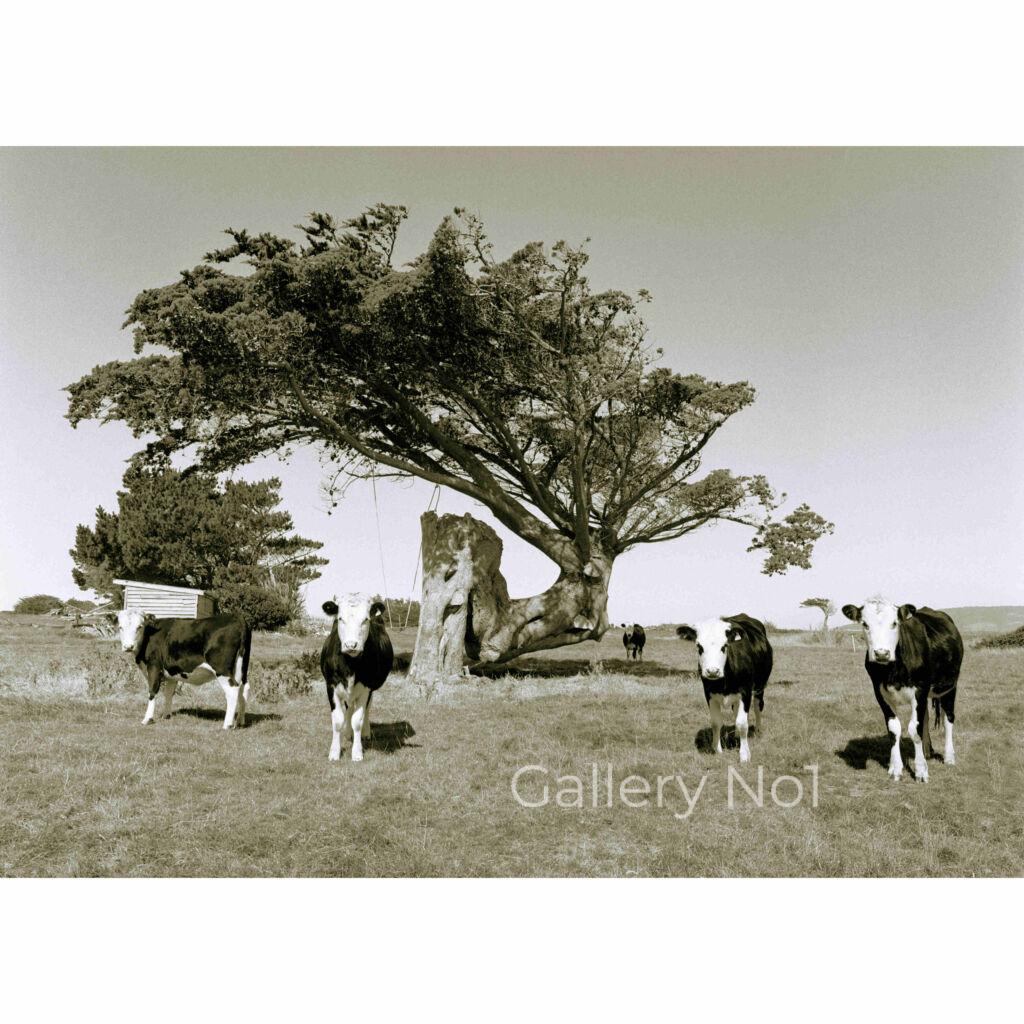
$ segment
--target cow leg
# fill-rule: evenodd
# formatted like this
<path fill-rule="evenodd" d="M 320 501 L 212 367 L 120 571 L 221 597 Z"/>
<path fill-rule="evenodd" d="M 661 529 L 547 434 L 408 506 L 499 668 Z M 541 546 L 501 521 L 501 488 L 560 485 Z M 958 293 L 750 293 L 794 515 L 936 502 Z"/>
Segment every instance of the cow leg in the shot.
<path fill-rule="evenodd" d="M 752 693 L 752 702 L 754 713 L 754 727 L 760 737 L 762 726 L 761 721 L 764 704 L 763 691 Z"/>
<path fill-rule="evenodd" d="M 335 688 L 332 703 L 332 742 L 329 754 L 329 760 L 335 761 L 340 760 L 341 747 L 346 726 L 347 708 L 347 693 L 339 688 Z"/>
<path fill-rule="evenodd" d="M 369 693 L 365 686 L 359 683 L 355 683 L 352 692 L 350 721 L 352 732 L 352 745 L 351 756 L 353 763 L 363 760 L 362 732 L 365 716 L 365 711 Z"/>
<path fill-rule="evenodd" d="M 163 710 L 162 715 L 165 718 L 169 718 L 172 713 L 172 708 L 173 698 L 176 691 L 177 681 L 171 677 L 166 677 L 162 683 L 162 690 L 164 694 Z"/>
<path fill-rule="evenodd" d="M 955 702 L 956 692 L 955 688 L 940 698 L 940 707 L 942 711 L 945 728 L 944 762 L 949 765 L 955 764 L 955 755 L 953 743 L 953 726 L 955 715 Z"/>
<path fill-rule="evenodd" d="M 910 706 L 910 719 L 908 725 L 908 733 L 914 744 L 915 758 L 914 774 L 917 781 L 926 783 L 928 779 L 928 771 L 922 736 L 922 729 L 927 727 L 928 701 L 923 687 L 911 693 Z"/>
<path fill-rule="evenodd" d="M 712 740 L 713 749 L 716 754 L 722 754 L 721 733 L 723 725 L 723 719 L 722 696 L 718 694 L 713 694 L 709 700 L 709 708 L 711 720 Z"/>
<path fill-rule="evenodd" d="M 740 740 L 740 763 L 747 763 L 750 759 L 750 755 L 748 743 L 748 715 L 750 703 L 750 695 L 745 693 L 740 695 L 737 708 L 736 730 Z"/>
<path fill-rule="evenodd" d="M 883 694 L 880 685 L 872 679 L 875 696 L 885 719 L 887 731 L 892 735 L 893 742 L 890 754 L 890 762 L 888 773 L 894 781 L 898 781 L 902 775 L 903 765 L 900 752 L 901 723 Z"/>
<path fill-rule="evenodd" d="M 238 723 L 240 727 L 245 727 L 247 719 L 246 716 L 246 709 L 249 696 L 249 685 L 247 681 L 243 683 L 242 674 L 243 660 L 243 656 L 240 651 L 235 660 L 235 666 L 234 677 L 240 686 L 240 690 L 237 715 L 238 719 Z"/>
<path fill-rule="evenodd" d="M 226 710 L 223 729 L 227 730 L 235 728 L 237 719 L 237 712 L 241 686 L 228 676 L 219 676 L 218 679 L 224 692 L 226 700 Z"/>
<path fill-rule="evenodd" d="M 156 699 L 158 693 L 162 682 L 163 672 L 160 668 L 154 665 L 148 668 L 148 677 L 149 687 L 147 708 L 141 724 L 145 725 L 154 723 Z"/>
<path fill-rule="evenodd" d="M 367 696 L 362 727 L 362 734 L 363 738 L 369 740 L 372 734 L 370 719 L 370 711 L 372 700 L 373 692 L 369 691 Z"/>
<path fill-rule="evenodd" d="M 890 755 L 890 762 L 888 773 L 896 782 L 900 780 L 903 769 L 903 764 L 900 752 L 901 722 L 891 709 L 886 717 L 887 728 L 893 739 Z"/>

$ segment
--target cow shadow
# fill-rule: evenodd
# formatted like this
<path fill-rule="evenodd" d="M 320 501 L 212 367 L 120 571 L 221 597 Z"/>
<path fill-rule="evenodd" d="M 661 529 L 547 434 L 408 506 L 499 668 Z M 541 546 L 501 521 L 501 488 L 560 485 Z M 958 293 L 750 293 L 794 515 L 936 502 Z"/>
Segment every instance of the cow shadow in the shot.
<path fill-rule="evenodd" d="M 891 743 L 884 737 L 875 735 L 861 737 L 849 740 L 844 748 L 835 751 L 836 756 L 845 762 L 848 766 L 857 770 L 865 770 L 870 762 L 874 762 L 883 767 L 888 767 Z"/>
<path fill-rule="evenodd" d="M 601 674 L 631 675 L 637 677 L 696 677 L 696 671 L 672 668 L 653 661 L 640 661 L 622 658 L 582 659 L 548 659 L 527 657 L 517 659 L 508 665 L 483 665 L 471 667 L 470 674 L 491 679 L 537 677 L 546 679 L 575 677 L 580 675 Z"/>
<path fill-rule="evenodd" d="M 170 717 L 187 716 L 204 720 L 215 720 L 222 723 L 225 716 L 225 711 L 202 707 L 183 707 L 173 709 Z M 246 728 L 253 727 L 267 721 L 280 721 L 282 716 L 276 713 L 247 711 L 247 721 Z"/>
<path fill-rule="evenodd" d="M 836 756 L 845 762 L 848 766 L 857 770 L 865 770 L 870 762 L 876 763 L 882 767 L 888 769 L 890 760 L 891 742 L 888 736 L 866 736 L 850 740 L 845 747 L 835 752 Z M 912 766 L 914 761 L 914 742 L 908 737 L 900 737 L 900 754 L 905 766 Z M 933 748 L 926 760 L 942 760 L 941 752 Z"/>
<path fill-rule="evenodd" d="M 364 748 L 379 751 L 383 753 L 393 753 L 404 748 L 419 748 L 421 744 L 411 744 L 406 741 L 417 734 L 409 721 L 381 722 L 373 721 L 371 735 L 363 740 Z"/>
<path fill-rule="evenodd" d="M 713 736 L 713 729 L 709 726 L 698 730 L 694 738 L 694 745 L 697 750 L 703 753 L 714 753 Z M 722 750 L 738 748 L 740 744 L 738 735 L 734 725 L 725 725 L 722 730 Z M 751 720 L 748 726 L 748 740 L 755 738 L 759 733 Z"/>

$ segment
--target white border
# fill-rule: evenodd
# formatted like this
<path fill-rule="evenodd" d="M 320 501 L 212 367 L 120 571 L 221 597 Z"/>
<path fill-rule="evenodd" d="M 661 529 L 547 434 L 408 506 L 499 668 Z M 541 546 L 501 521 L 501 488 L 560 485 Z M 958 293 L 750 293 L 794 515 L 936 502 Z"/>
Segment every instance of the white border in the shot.
<path fill-rule="evenodd" d="M 181 0 L 173 5 L 36 3 L 6 11 L 0 140 L 3 144 L 421 144 L 1006 144 L 1021 141 L 1019 34 L 1012 5 L 903 2 L 663 4 L 648 3 L 393 3 L 381 8 L 291 2 L 288 6 Z M 180 1020 L 183 1012 L 278 1020 L 323 1015 L 419 1016 L 437 1006 L 447 1019 L 597 1019 L 731 1016 L 822 1021 L 934 1014 L 971 1019 L 1013 1013 L 1021 883 L 877 881 L 247 882 L 181 880 L 166 882 L 2 882 L 3 1005 L 11 1019 L 97 1014 L 108 1020 Z"/>
<path fill-rule="evenodd" d="M 1014 1006 L 1019 954 L 1015 924 L 1021 909 L 1021 887 L 989 882 L 725 880 L 485 881 L 269 881 L 258 884 L 225 880 L 5 882 L 5 919 L 0 945 L 5 981 L 2 1000 L 10 1020 L 101 1016 L 105 1020 L 181 1021 L 185 1012 L 201 1019 L 287 1020 L 410 1019 L 540 1021 L 740 1019 L 827 1022 L 909 1019 L 1002 1020 Z"/>
<path fill-rule="evenodd" d="M 1017 7 L 987 0 L 971 3 L 863 0 L 857 4 L 796 0 L 691 3 L 530 0 L 491 6 L 468 0 L 330 6 L 303 0 L 280 4 L 180 0 L 169 6 L 97 0 L 89 5 L 65 2 L 16 5 L 5 13 L 6 49 L 0 71 L 2 141 L 10 144 L 369 145 L 595 145 L 684 144 L 719 145 L 1008 144 L 1021 139 L 1018 97 L 1022 91 Z"/>

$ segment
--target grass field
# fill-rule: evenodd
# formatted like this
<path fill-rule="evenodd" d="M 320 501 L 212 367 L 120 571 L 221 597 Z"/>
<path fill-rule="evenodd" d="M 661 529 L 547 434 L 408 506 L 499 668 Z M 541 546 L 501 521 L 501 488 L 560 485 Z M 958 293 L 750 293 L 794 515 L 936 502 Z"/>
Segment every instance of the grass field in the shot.
<path fill-rule="evenodd" d="M 257 636 L 253 659 L 268 694 L 276 673 L 288 672 L 294 696 L 252 701 L 249 728 L 223 733 L 223 698 L 216 684 L 178 694 L 174 716 L 143 729 L 144 679 L 113 644 L 75 638 L 60 621 L 4 615 L 0 617 L 0 871 L 5 875 L 197 876 L 394 875 L 401 876 L 835 876 L 1020 876 L 1024 843 L 1024 768 L 1020 724 L 1024 710 L 1024 650 L 967 650 L 957 707 L 957 766 L 932 760 L 928 785 L 887 778 L 888 743 L 861 657 L 849 649 L 778 644 L 762 734 L 751 737 L 752 762 L 740 769 L 735 745 L 718 758 L 706 750 L 710 730 L 691 645 L 655 633 L 642 664 L 623 662 L 618 630 L 601 641 L 532 658 L 488 678 L 474 677 L 427 701 L 401 674 L 394 674 L 374 701 L 374 735 L 362 764 L 327 762 L 331 727 L 322 685 L 295 668 L 296 655 L 319 648 L 320 640 Z M 729 801 L 730 765 L 756 794 L 759 768 L 763 770 L 764 806 L 760 808 L 734 777 Z M 512 794 L 512 778 L 524 766 L 520 796 L 545 806 L 523 807 Z M 395 636 L 398 651 L 412 649 L 412 632 Z M 609 765 L 615 785 L 608 807 Z"/>

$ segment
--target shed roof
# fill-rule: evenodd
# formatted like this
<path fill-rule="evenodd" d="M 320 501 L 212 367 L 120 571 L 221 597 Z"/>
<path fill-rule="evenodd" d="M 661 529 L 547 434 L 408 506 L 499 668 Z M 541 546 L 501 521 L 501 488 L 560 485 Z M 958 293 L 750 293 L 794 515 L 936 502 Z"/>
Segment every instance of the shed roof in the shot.
<path fill-rule="evenodd" d="M 112 582 L 119 585 L 137 587 L 145 589 L 166 591 L 204 595 L 205 591 L 201 589 L 192 588 L 169 585 L 145 583 L 137 581 L 118 579 L 114 579 Z"/>

